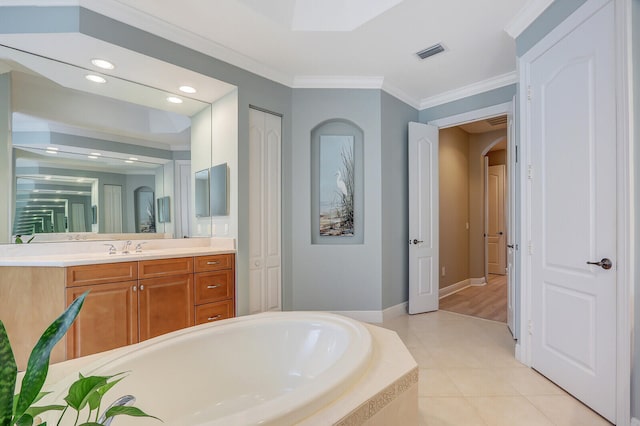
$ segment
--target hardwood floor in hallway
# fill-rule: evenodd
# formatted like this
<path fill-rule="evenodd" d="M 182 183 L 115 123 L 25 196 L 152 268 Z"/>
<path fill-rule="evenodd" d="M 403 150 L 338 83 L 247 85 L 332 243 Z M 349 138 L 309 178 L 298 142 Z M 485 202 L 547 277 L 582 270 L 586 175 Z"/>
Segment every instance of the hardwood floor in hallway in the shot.
<path fill-rule="evenodd" d="M 500 275 L 490 274 L 488 283 L 483 286 L 472 286 L 440 299 L 439 304 L 439 309 L 462 314 L 506 323 L 507 317 L 507 275 Z"/>

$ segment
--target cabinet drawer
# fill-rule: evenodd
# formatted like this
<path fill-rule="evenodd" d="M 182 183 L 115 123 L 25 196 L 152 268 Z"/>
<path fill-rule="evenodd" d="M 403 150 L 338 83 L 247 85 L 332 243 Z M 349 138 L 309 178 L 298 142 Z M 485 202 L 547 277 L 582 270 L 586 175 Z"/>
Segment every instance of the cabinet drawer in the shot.
<path fill-rule="evenodd" d="M 227 300 L 225 301 L 196 306 L 195 311 L 195 321 L 196 325 L 202 324 L 215 321 L 234 317 L 234 300 Z"/>
<path fill-rule="evenodd" d="M 71 287 L 86 285 L 100 284 L 136 280 L 138 276 L 137 262 L 121 262 L 117 263 L 113 263 L 89 265 L 67 267 L 66 286 Z"/>
<path fill-rule="evenodd" d="M 223 254 L 219 255 L 199 256 L 195 258 L 195 272 L 212 271 L 216 270 L 229 269 L 233 268 L 234 262 L 234 254 Z"/>
<path fill-rule="evenodd" d="M 142 261 L 138 262 L 138 278 L 141 279 L 181 274 L 193 273 L 193 257 L 184 257 L 182 258 L 176 258 L 152 260 Z"/>
<path fill-rule="evenodd" d="M 225 270 L 221 271 L 198 273 L 195 276 L 195 304 L 198 305 L 222 300 L 232 298 L 234 294 L 234 278 L 232 270 Z"/>

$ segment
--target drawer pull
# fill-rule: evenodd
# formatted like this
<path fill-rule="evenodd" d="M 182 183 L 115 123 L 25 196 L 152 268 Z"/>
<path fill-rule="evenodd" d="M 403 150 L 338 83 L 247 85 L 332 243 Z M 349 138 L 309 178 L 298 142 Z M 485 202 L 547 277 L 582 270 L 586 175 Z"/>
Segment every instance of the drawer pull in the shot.
<path fill-rule="evenodd" d="M 209 285 L 208 284 L 207 289 L 213 289 L 221 287 L 221 285 L 217 284 L 215 285 Z"/>
<path fill-rule="evenodd" d="M 223 316 L 220 314 L 217 315 L 213 317 L 208 317 L 207 320 L 210 321 L 214 321 L 219 319 Z"/>
<path fill-rule="evenodd" d="M 217 265 L 221 263 L 218 261 L 209 261 L 208 260 L 207 265 Z"/>

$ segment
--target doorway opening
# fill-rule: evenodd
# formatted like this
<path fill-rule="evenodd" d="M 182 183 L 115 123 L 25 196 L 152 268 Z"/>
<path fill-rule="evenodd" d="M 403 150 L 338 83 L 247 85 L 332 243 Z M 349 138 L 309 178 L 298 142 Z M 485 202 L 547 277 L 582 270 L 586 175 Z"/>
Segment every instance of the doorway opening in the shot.
<path fill-rule="evenodd" d="M 508 201 L 508 131 L 506 114 L 441 129 L 439 133 L 439 206 L 440 211 L 439 240 L 440 263 L 439 268 L 439 283 L 440 309 L 507 323 L 508 317 L 508 277 L 507 273 Z"/>

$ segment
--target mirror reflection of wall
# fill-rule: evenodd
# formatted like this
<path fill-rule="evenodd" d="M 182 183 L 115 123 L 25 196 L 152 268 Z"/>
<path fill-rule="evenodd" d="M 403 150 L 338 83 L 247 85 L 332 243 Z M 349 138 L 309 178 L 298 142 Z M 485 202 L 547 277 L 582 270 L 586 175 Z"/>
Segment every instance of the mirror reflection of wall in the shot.
<path fill-rule="evenodd" d="M 84 78 L 91 69 L 70 65 L 68 58 L 63 63 L 0 44 L 0 111 L 7 107 L 13 120 L 8 124 L 0 121 L 0 134 L 11 131 L 8 137 L 0 137 L 0 150 L 8 144 L 14 158 L 1 162 L 8 165 L 7 173 L 0 173 L 0 185 L 10 188 L 0 201 L 14 206 L 10 218 L 0 214 L 0 243 L 13 242 L 17 233 L 44 233 L 33 242 L 75 239 L 101 239 L 100 234 L 147 232 L 153 229 L 164 237 L 187 236 L 213 236 L 212 219 L 199 221 L 195 216 L 193 175 L 185 182 L 183 171 L 210 168 L 214 160 L 212 120 L 217 120 L 216 149 L 224 157 L 219 160 L 237 164 L 237 91 L 235 86 L 168 64 L 153 79 L 163 90 L 102 74 L 107 83 L 97 84 Z M 152 189 L 154 208 L 160 198 L 168 197 L 177 201 L 167 204 L 169 209 L 162 222 L 158 220 L 158 210 L 153 208 L 154 226 L 141 226 L 136 213 L 135 190 L 144 186 Z M 175 95 L 176 83 L 166 84 L 170 79 L 198 83 L 198 95 L 179 95 L 182 104 L 169 103 L 168 98 Z M 79 178 L 91 183 L 91 189 L 69 188 Z M 50 210 L 39 217 L 28 210 Z M 78 200 L 80 192 L 87 192 L 86 199 Z M 112 234 L 101 238 L 118 238 Z M 196 96 L 207 102 L 196 100 Z"/>
<path fill-rule="evenodd" d="M 196 218 L 210 217 L 210 201 L 209 197 L 210 193 L 209 180 L 209 169 L 206 169 L 195 172 L 195 214 Z"/>

